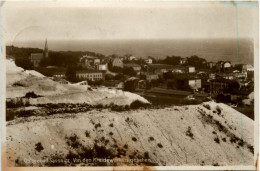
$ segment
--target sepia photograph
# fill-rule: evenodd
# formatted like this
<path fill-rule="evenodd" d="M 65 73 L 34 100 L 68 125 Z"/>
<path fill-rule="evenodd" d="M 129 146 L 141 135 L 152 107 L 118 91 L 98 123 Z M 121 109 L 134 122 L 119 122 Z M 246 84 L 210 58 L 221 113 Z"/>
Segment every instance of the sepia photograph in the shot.
<path fill-rule="evenodd" d="M 258 170 L 259 118 L 259 103 L 258 99 L 259 87 L 259 54 L 258 1 L 154 1 L 138 2 L 106 1 L 90 2 L 85 1 L 13 2 L 7 1 L 1 3 L 1 82 L 2 170 L 33 170 L 65 170 L 85 169 L 114 170 L 172 170 L 176 169 L 203 170 Z"/>

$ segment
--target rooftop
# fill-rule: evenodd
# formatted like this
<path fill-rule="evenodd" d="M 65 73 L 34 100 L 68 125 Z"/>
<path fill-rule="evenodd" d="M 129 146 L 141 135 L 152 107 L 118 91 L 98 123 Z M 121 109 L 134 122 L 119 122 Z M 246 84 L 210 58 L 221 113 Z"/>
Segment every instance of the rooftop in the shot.
<path fill-rule="evenodd" d="M 153 93 L 167 94 L 170 95 L 178 95 L 187 96 L 191 94 L 192 94 L 192 92 L 179 90 L 164 89 L 160 88 L 154 88 L 146 92 Z"/>

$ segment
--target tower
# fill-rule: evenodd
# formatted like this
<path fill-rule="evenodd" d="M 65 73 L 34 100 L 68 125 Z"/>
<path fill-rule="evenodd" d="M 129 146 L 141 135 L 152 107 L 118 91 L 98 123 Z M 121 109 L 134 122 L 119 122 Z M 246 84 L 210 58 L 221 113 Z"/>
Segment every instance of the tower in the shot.
<path fill-rule="evenodd" d="M 47 58 L 48 56 L 48 49 L 47 38 L 45 42 L 44 53 L 44 57 Z"/>

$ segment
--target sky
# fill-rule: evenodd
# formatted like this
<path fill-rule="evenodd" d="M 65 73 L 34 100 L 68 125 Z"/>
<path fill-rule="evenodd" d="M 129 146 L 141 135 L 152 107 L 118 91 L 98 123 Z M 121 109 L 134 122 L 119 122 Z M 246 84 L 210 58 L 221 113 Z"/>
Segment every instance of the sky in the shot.
<path fill-rule="evenodd" d="M 43 40 L 46 38 L 49 40 L 99 40 L 122 39 L 152 39 L 213 38 L 254 38 L 258 33 L 258 6 L 256 2 L 246 3 L 237 3 L 237 4 L 221 2 L 146 2 L 139 3 L 129 2 L 122 3 L 102 2 L 95 3 L 91 2 L 70 3 L 72 2 L 5 2 L 2 6 L 1 15 L 2 19 L 1 23 L 2 31 L 2 37 L 8 42 L 14 43 L 20 41 Z"/>

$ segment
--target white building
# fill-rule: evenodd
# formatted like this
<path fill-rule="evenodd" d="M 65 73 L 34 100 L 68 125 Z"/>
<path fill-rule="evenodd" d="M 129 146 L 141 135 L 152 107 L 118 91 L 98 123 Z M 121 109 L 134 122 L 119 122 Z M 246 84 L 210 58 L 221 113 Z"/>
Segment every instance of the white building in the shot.
<path fill-rule="evenodd" d="M 136 60 L 136 57 L 135 56 L 131 56 L 130 55 L 129 60 Z"/>
<path fill-rule="evenodd" d="M 246 64 L 242 66 L 242 71 L 245 72 L 250 71 L 254 71 L 254 67 L 253 66 L 249 64 Z"/>
<path fill-rule="evenodd" d="M 102 80 L 103 78 L 103 73 L 100 71 L 77 71 L 76 73 L 76 77 L 83 80 L 93 80 L 91 81 Z"/>
<path fill-rule="evenodd" d="M 188 82 L 189 85 L 191 89 L 197 89 L 201 88 L 201 79 L 190 79 Z"/>
<path fill-rule="evenodd" d="M 148 64 L 152 64 L 153 62 L 154 61 L 150 58 L 146 59 L 145 58 L 145 62 Z"/>
<path fill-rule="evenodd" d="M 107 64 L 99 64 L 98 66 L 98 70 L 105 71 L 107 71 L 108 67 L 107 68 Z"/>
<path fill-rule="evenodd" d="M 190 73 L 194 73 L 195 71 L 195 67 L 191 66 L 188 67 L 188 72 Z"/>
<path fill-rule="evenodd" d="M 115 67 L 119 67 L 123 68 L 124 65 L 121 59 L 119 58 L 115 58 L 112 63 L 112 66 Z"/>

